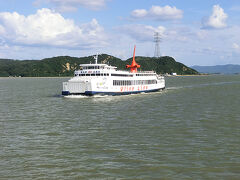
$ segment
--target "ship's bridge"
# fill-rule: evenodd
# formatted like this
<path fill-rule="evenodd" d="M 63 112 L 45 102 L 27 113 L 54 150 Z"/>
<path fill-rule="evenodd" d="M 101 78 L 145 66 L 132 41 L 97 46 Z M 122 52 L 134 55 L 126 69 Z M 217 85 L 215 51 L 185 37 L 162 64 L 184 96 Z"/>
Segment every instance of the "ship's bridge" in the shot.
<path fill-rule="evenodd" d="M 80 64 L 80 70 L 97 69 L 95 70 L 99 69 L 112 70 L 114 70 L 118 68 L 114 66 L 110 66 L 106 64 Z"/>

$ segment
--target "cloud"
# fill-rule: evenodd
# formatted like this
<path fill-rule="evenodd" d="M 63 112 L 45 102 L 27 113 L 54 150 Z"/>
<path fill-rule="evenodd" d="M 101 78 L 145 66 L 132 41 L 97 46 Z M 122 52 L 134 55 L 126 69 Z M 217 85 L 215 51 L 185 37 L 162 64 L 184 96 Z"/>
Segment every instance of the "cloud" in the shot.
<path fill-rule="evenodd" d="M 102 45 L 106 44 L 106 36 L 102 27 L 98 23 L 96 19 L 93 19 L 91 22 L 77 26 L 72 19 L 66 19 L 60 14 L 49 9 L 44 8 L 39 10 L 34 14 L 27 16 L 21 15 L 16 12 L 11 13 L 7 12 L 0 13 L 0 38 L 11 44 L 22 45 L 49 46 L 62 47 L 85 48 L 98 45 Z"/>
<path fill-rule="evenodd" d="M 235 43 L 234 42 L 232 46 L 235 51 L 235 52 L 240 53 L 240 48 L 239 44 Z"/>
<path fill-rule="evenodd" d="M 223 28 L 227 26 L 226 23 L 227 18 L 228 16 L 224 11 L 219 5 L 214 5 L 213 8 L 212 15 L 207 18 L 204 18 L 202 21 L 202 27 L 205 28 L 211 28 L 218 29 Z"/>
<path fill-rule="evenodd" d="M 176 8 L 177 7 L 172 7 L 167 5 L 167 6 L 162 7 L 160 6 L 152 6 L 148 11 L 144 9 L 137 9 L 132 11 L 131 16 L 132 18 L 137 19 L 147 19 L 159 21 L 164 20 L 172 20 L 181 19 L 183 15 L 183 11 Z"/>
<path fill-rule="evenodd" d="M 72 11 L 76 11 L 80 6 L 93 10 L 98 10 L 104 7 L 106 3 L 107 0 L 35 0 L 34 4 L 37 5 L 39 5 L 43 3 L 51 4 L 55 6 L 56 10 L 60 11 L 61 12 Z"/>
<path fill-rule="evenodd" d="M 156 27 L 148 25 L 140 24 L 127 24 L 129 25 L 124 25 L 117 28 L 120 34 L 124 34 L 127 35 L 133 39 L 138 41 L 141 42 L 153 42 L 155 32 L 158 32 L 163 42 L 164 41 L 170 41 L 174 43 L 179 42 L 183 43 L 182 42 L 186 43 L 188 41 L 192 39 L 196 39 L 196 34 L 191 28 L 185 27 L 168 27 L 166 30 L 166 27 L 162 26 L 158 26 Z"/>
<path fill-rule="evenodd" d="M 138 41 L 144 42 L 145 41 L 153 41 L 154 32 L 159 32 L 160 36 L 163 37 L 166 35 L 164 34 L 166 30 L 165 27 L 161 26 L 155 27 L 146 25 L 138 24 L 131 24 L 129 25 L 125 25 L 117 28 L 118 31 L 129 36 L 134 39 Z"/>
<path fill-rule="evenodd" d="M 235 6 L 237 5 L 233 6 L 229 9 L 232 11 L 240 11 L 240 6 Z"/>

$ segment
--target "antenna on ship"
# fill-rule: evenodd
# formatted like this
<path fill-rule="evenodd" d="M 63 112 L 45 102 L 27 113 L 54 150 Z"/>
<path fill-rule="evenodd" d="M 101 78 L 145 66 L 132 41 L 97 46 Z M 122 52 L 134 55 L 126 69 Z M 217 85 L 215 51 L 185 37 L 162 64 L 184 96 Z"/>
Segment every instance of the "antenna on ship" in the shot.
<path fill-rule="evenodd" d="M 161 39 L 160 34 L 159 32 L 155 32 L 154 35 L 155 48 L 154 57 L 159 58 L 160 56 L 160 43 Z"/>
<path fill-rule="evenodd" d="M 98 60 L 98 53 L 94 56 L 93 56 L 95 60 L 95 64 L 97 64 Z"/>

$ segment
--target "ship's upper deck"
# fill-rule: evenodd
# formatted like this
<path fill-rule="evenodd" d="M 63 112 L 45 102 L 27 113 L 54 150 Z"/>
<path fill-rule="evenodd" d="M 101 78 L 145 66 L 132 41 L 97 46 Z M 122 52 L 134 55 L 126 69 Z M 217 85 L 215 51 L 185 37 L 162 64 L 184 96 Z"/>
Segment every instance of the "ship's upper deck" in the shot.
<path fill-rule="evenodd" d="M 145 71 L 133 72 L 121 70 L 117 70 L 117 67 L 105 64 L 80 64 L 80 69 L 75 71 L 75 76 L 110 76 L 108 75 L 117 76 L 126 76 L 130 77 L 137 76 L 156 76 L 156 73 L 153 71 Z"/>

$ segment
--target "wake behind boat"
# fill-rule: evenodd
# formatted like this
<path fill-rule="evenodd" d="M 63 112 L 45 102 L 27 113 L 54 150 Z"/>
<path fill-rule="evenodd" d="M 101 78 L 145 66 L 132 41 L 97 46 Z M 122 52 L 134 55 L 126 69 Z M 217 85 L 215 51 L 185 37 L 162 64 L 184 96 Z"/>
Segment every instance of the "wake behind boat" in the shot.
<path fill-rule="evenodd" d="M 138 72 L 137 70 L 141 66 L 137 64 L 135 60 L 135 51 L 136 47 L 134 47 L 133 59 L 131 65 L 127 65 L 126 68 L 130 68 L 130 71 L 117 70 L 117 67 L 104 64 L 98 64 L 98 55 L 95 56 L 95 64 L 80 64 L 80 70 L 76 70 L 74 73 L 74 77 L 67 82 L 63 82 L 63 89 L 62 94 L 63 96 L 74 95 L 89 95 L 89 96 L 97 94 L 106 95 L 120 95 L 133 94 L 145 92 L 153 92 L 161 90 L 165 88 L 165 80 L 163 76 L 157 74 L 153 71 L 144 71 Z"/>

